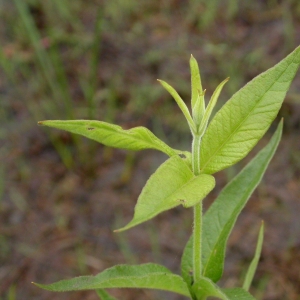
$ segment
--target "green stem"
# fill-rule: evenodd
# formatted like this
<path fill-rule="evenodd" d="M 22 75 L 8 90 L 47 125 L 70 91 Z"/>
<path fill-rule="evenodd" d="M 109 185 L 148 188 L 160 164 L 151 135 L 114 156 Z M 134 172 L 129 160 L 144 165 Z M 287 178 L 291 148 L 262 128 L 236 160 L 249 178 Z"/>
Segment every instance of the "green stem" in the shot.
<path fill-rule="evenodd" d="M 193 238 L 193 269 L 194 283 L 199 281 L 201 277 L 202 273 L 202 261 L 201 263 L 202 255 L 202 201 L 194 206 L 194 215 Z M 193 172 L 196 176 L 200 174 L 200 153 L 201 135 L 194 135 L 193 139 L 192 150 L 192 162 Z"/>

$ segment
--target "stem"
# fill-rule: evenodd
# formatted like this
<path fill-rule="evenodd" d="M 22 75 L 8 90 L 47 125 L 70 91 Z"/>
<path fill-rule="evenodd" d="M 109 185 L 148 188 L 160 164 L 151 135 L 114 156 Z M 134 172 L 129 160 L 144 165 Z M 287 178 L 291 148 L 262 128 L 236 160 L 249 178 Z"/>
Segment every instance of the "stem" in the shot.
<path fill-rule="evenodd" d="M 194 207 L 194 215 L 193 238 L 193 269 L 194 283 L 199 281 L 201 277 L 202 273 L 202 215 L 202 200 L 196 205 Z M 192 152 L 192 162 L 193 172 L 195 176 L 200 175 L 200 153 L 201 135 L 193 135 Z"/>

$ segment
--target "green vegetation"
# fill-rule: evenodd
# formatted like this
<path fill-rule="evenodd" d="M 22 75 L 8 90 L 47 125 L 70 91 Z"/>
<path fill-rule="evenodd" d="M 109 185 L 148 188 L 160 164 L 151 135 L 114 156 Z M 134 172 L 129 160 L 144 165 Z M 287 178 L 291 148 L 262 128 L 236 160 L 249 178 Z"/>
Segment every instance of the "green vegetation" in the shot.
<path fill-rule="evenodd" d="M 181 253 L 191 231 L 193 210 L 180 205 L 122 234 L 113 234 L 112 229 L 124 227 L 133 215 L 134 204 L 146 181 L 166 156 L 153 150 L 136 152 L 110 148 L 80 136 L 49 128 L 42 130 L 36 126 L 36 121 L 56 118 L 62 120 L 90 119 L 121 125 L 125 131 L 140 125 L 148 128 L 174 149 L 190 150 L 191 140 L 190 129 L 172 97 L 156 82 L 157 78 L 164 79 L 173 86 L 189 108 L 190 86 L 187 60 L 192 52 L 200 64 L 206 101 L 210 98 L 218 84 L 229 75 L 230 80 L 223 89 L 212 115 L 243 85 L 287 55 L 299 44 L 300 4 L 298 0 L 278 1 L 195 0 L 190 2 L 173 0 L 153 1 L 112 1 L 20 0 L 2 0 L 0 4 L 0 266 L 0 299 L 70 299 L 79 300 L 95 296 L 93 291 L 54 294 L 39 290 L 30 281 L 48 283 L 81 275 L 95 274 L 115 264 L 156 262 L 166 266 L 179 275 Z M 227 287 L 242 286 L 245 273 L 254 251 L 256 236 L 261 218 L 265 221 L 265 235 L 261 261 L 250 289 L 255 298 L 297 299 L 300 293 L 299 260 L 299 209 L 300 187 L 298 183 L 300 166 L 299 137 L 299 73 L 274 123 L 284 116 L 284 130 L 280 147 L 261 183 L 240 216 L 227 244 L 226 264 L 220 286 Z M 215 174 L 216 186 L 203 202 L 203 212 L 207 210 L 220 191 L 267 142 L 276 128 L 274 124 L 247 158 L 229 168 Z M 151 300 L 184 298 L 170 292 L 128 289 L 111 291 L 118 298 L 129 300 L 137 298 Z"/>
<path fill-rule="evenodd" d="M 191 112 L 176 91 L 164 81 L 160 81 L 164 88 L 172 95 L 186 119 L 193 138 L 191 153 L 171 148 L 145 128 L 141 127 L 125 130 L 116 125 L 104 122 L 87 120 L 73 121 L 41 121 L 39 124 L 79 134 L 109 146 L 131 150 L 156 149 L 170 156 L 149 179 L 142 191 L 136 205 L 133 218 L 127 225 L 115 231 L 123 231 L 148 220 L 163 212 L 181 204 L 187 208 L 193 207 L 194 219 L 193 233 L 185 248 L 181 262 L 181 276 L 173 273 L 163 266 L 151 263 L 139 265 L 118 265 L 107 269 L 95 276 L 83 276 L 57 282 L 49 285 L 37 284 L 41 288 L 55 292 L 86 290 L 95 290 L 102 300 L 113 298 L 103 289 L 112 288 L 145 288 L 169 291 L 183 295 L 194 300 L 204 300 L 211 296 L 226 300 L 255 299 L 248 291 L 251 284 L 260 254 L 263 240 L 263 224 L 261 227 L 255 255 L 246 275 L 243 287 L 229 288 L 222 288 L 217 285 L 222 276 L 224 267 L 226 243 L 238 216 L 252 193 L 259 183 L 278 146 L 282 133 L 283 121 L 280 122 L 271 140 L 224 188 L 205 214 L 202 209 L 202 202 L 215 185 L 215 180 L 212 175 L 236 163 L 246 156 L 266 132 L 277 115 L 287 92 L 300 64 L 300 46 L 275 66 L 255 78 L 231 97 L 208 123 L 222 88 L 228 79 L 224 80 L 215 90 L 207 106 L 205 106 L 205 91 L 202 87 L 200 72 L 196 61 L 192 56 L 190 62 L 192 91 L 191 104 Z"/>

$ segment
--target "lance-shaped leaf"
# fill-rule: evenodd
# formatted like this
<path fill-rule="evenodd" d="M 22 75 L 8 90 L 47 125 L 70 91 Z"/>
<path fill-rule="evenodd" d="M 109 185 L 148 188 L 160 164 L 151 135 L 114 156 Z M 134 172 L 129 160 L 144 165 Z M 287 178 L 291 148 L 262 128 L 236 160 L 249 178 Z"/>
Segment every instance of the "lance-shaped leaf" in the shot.
<path fill-rule="evenodd" d="M 280 140 L 282 131 L 282 120 L 269 143 L 254 157 L 238 175 L 234 177 L 232 181 L 227 184 L 205 214 L 203 220 L 203 275 L 211 279 L 216 282 L 221 278 L 223 271 L 226 246 L 227 240 L 239 214 L 247 202 L 252 193 L 259 183 L 266 169 L 276 150 Z M 191 283 L 191 276 L 190 271 L 193 270 L 192 261 L 192 236 L 186 246 L 182 257 L 181 268 L 182 276 L 189 286 Z"/>
<path fill-rule="evenodd" d="M 229 78 L 227 78 L 219 84 L 213 94 L 210 100 L 206 109 L 202 120 L 199 129 L 199 134 L 201 137 L 204 133 L 207 127 L 208 122 L 214 108 L 217 102 L 219 96 L 225 84 L 228 82 Z"/>
<path fill-rule="evenodd" d="M 190 207 L 196 204 L 200 201 L 212 190 L 215 185 L 215 180 L 213 176 L 204 174 L 197 176 L 195 176 L 188 165 L 178 156 L 173 156 L 163 163 L 149 179 L 142 191 L 136 204 L 133 219 L 124 227 L 115 231 L 122 231 L 128 229 L 152 218 L 162 212 L 175 207 L 181 204 L 185 207 Z"/>
<path fill-rule="evenodd" d="M 107 292 L 103 289 L 100 289 L 96 290 L 96 292 L 97 294 L 101 300 L 117 300 L 116 298 L 112 296 Z"/>
<path fill-rule="evenodd" d="M 83 276 L 74 278 L 67 280 L 62 280 L 58 282 L 46 285 L 34 283 L 41 288 L 51 291 L 58 292 L 70 291 L 89 290 L 111 288 L 145 288 L 163 290 L 180 294 L 185 296 L 190 297 L 190 294 L 186 284 L 182 278 L 178 275 L 173 274 L 171 271 L 163 266 L 149 263 L 150 264 L 136 265 L 118 265 L 108 269 L 95 276 Z"/>
<path fill-rule="evenodd" d="M 200 73 L 198 64 L 196 60 L 193 55 L 191 55 L 190 62 L 191 77 L 192 95 L 192 108 L 196 107 L 195 106 L 199 95 L 203 95 L 203 91 L 202 86 Z M 198 99 L 201 100 L 199 107 L 201 107 L 200 112 L 201 110 L 204 114 L 205 106 L 204 97 Z M 193 117 L 194 115 L 194 108 L 193 110 Z"/>
<path fill-rule="evenodd" d="M 259 234 L 256 248 L 254 257 L 250 264 L 246 274 L 245 279 L 243 285 L 243 290 L 244 288 L 247 292 L 248 291 L 251 285 L 260 257 L 263 243 L 264 229 L 264 223 L 262 222 L 259 232 Z"/>
<path fill-rule="evenodd" d="M 131 129 L 125 130 L 118 125 L 112 124 L 106 122 L 89 120 L 70 120 L 66 121 L 56 120 L 39 121 L 38 125 L 43 125 L 60 129 L 73 133 L 79 134 L 88 138 L 94 140 L 107 146 L 124 149 L 138 151 L 136 150 L 151 149 L 155 149 L 163 152 L 169 156 L 173 156 L 180 151 L 174 150 L 154 135 L 151 131 L 144 127 L 136 127 Z"/>
<path fill-rule="evenodd" d="M 300 46 L 276 65 L 255 78 L 236 93 L 232 97 L 217 113 L 209 125 L 202 138 L 201 155 L 201 173 L 212 174 L 234 164 L 245 157 L 267 130 L 279 111 L 287 91 L 295 75 L 300 63 Z"/>
<path fill-rule="evenodd" d="M 188 108 L 182 99 L 174 88 L 164 81 L 160 80 L 158 80 L 162 85 L 172 96 L 181 110 L 185 117 L 187 121 L 191 131 L 194 132 L 196 131 L 196 128 L 193 120 L 191 116 Z"/>

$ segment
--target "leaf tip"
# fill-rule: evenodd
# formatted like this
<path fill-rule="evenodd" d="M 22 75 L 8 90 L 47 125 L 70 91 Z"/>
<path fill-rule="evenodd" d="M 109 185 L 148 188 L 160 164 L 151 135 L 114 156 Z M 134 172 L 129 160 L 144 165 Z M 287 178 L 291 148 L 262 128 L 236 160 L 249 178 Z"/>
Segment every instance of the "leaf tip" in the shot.
<path fill-rule="evenodd" d="M 113 230 L 114 233 L 119 233 L 124 231 L 128 229 L 128 223 L 127 225 L 121 228 Z"/>
<path fill-rule="evenodd" d="M 44 125 L 44 123 L 43 125 L 44 121 L 39 121 L 36 123 L 40 126 Z"/>
<path fill-rule="evenodd" d="M 32 281 L 31 284 L 36 285 L 34 286 L 40 287 L 40 284 L 37 283 Z"/>

